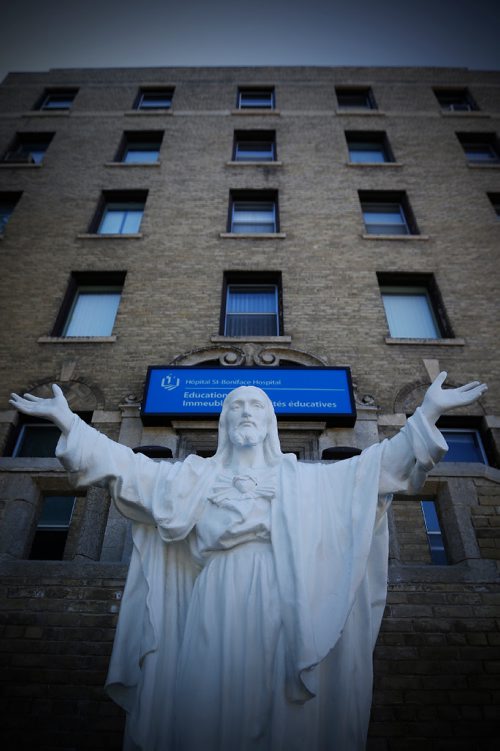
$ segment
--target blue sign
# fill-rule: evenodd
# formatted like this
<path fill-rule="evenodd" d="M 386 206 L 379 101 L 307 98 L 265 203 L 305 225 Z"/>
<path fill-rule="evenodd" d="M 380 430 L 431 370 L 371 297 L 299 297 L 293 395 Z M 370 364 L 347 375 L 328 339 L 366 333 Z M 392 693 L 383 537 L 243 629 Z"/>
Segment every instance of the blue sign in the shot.
<path fill-rule="evenodd" d="M 278 417 L 284 419 L 324 419 L 331 425 L 354 426 L 356 415 L 349 368 L 337 367 L 271 368 L 215 368 L 161 367 L 151 366 L 148 371 L 142 410 L 142 419 L 145 425 L 162 424 L 167 420 L 193 418 L 217 418 L 220 413 L 223 401 L 229 392 L 240 386 L 257 386 L 267 393 L 273 404 Z"/>

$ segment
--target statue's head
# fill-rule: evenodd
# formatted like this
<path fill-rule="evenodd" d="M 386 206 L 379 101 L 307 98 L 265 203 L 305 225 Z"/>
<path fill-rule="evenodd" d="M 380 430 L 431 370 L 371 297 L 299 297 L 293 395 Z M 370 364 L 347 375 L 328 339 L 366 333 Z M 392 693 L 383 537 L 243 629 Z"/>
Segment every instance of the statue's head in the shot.
<path fill-rule="evenodd" d="M 235 389 L 228 394 L 224 401 L 219 421 L 219 431 L 218 446 L 215 458 L 222 463 L 228 463 L 234 447 L 252 446 L 262 443 L 266 462 L 270 465 L 276 465 L 282 456 L 278 434 L 276 417 L 272 403 L 266 393 L 257 387 L 249 386 L 242 386 Z"/>

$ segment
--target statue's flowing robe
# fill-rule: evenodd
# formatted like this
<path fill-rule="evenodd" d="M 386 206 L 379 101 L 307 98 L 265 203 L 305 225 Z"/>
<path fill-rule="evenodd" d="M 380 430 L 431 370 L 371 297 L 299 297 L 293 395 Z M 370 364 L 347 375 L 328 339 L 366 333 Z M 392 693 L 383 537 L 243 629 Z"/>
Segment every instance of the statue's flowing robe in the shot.
<path fill-rule="evenodd" d="M 189 730 L 189 743 L 183 743 L 176 712 L 178 665 L 190 602 L 200 568 L 190 552 L 189 542 L 221 468 L 215 460 L 191 456 L 183 462 L 156 462 L 115 443 L 75 418 L 70 434 L 60 439 L 57 452 L 75 486 L 106 485 L 120 511 L 133 522 L 133 549 L 107 681 L 107 691 L 127 712 L 125 749 L 149 751 L 301 751 L 307 747 L 319 751 L 361 751 L 365 746 L 372 691 L 372 655 L 385 604 L 387 585 L 388 539 L 386 509 L 393 492 L 415 493 L 448 447 L 439 432 L 418 409 L 396 437 L 368 448 L 359 456 L 333 464 L 299 463 L 293 455 L 284 455 L 277 470 L 277 493 L 271 504 L 272 553 L 276 583 L 275 601 L 245 615 L 259 627 L 268 619 L 270 605 L 279 611 L 283 661 L 282 670 L 273 674 L 275 705 L 267 727 L 256 736 L 243 739 L 234 748 L 234 738 L 225 742 L 224 727 L 220 727 L 217 741 L 204 731 L 202 720 Z M 224 665 L 231 655 L 221 654 L 212 665 L 214 692 L 224 683 Z M 229 629 L 241 629 L 222 590 L 218 595 Z"/>

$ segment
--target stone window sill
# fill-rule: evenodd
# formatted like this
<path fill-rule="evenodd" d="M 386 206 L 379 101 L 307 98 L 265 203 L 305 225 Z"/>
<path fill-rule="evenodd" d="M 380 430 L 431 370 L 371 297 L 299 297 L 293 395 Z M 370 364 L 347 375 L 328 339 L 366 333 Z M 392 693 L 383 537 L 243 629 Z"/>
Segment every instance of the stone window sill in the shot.
<path fill-rule="evenodd" d="M 98 343 L 114 343 L 117 339 L 116 335 L 110 336 L 76 336 L 72 337 L 56 336 L 42 336 L 37 339 L 37 343 L 51 343 L 64 344 L 87 343 L 93 344 Z"/>
<path fill-rule="evenodd" d="M 426 345 L 439 346 L 464 346 L 466 341 L 462 338 L 441 338 L 437 339 L 425 338 L 407 338 L 385 337 L 385 343 L 393 345 L 395 344 L 400 345 L 400 344 L 407 345 L 421 345 L 428 346 Z"/>
<path fill-rule="evenodd" d="M 379 110 L 360 108 L 345 109 L 337 108 L 335 111 L 336 115 L 345 116 L 353 115 L 354 116 L 385 116 L 385 113 Z"/>
<path fill-rule="evenodd" d="M 59 471 L 63 472 L 65 471 L 59 460 L 55 457 L 0 457 L 0 470 L 4 471 L 23 472 Z"/>
<path fill-rule="evenodd" d="M 441 115 L 444 117 L 457 117 L 462 118 L 466 117 L 481 118 L 490 118 L 491 116 L 487 113 L 480 111 L 451 111 L 441 110 Z"/>
<path fill-rule="evenodd" d="M 274 233 L 236 233 L 226 232 L 218 234 L 220 237 L 226 239 L 254 239 L 258 240 L 263 239 L 285 239 L 287 234 L 282 232 Z"/>
<path fill-rule="evenodd" d="M 172 108 L 159 108 L 157 109 L 137 109 L 125 111 L 124 114 L 127 116 L 167 116 L 171 116 L 173 113 Z"/>
<path fill-rule="evenodd" d="M 254 166 L 265 167 L 278 167 L 282 166 L 282 161 L 228 161 L 225 166 L 248 167 Z"/>
<path fill-rule="evenodd" d="M 473 163 L 469 162 L 468 161 L 467 166 L 472 169 L 499 169 L 500 167 L 500 160 L 499 162 L 493 163 Z"/>
<path fill-rule="evenodd" d="M 403 167 L 403 163 L 393 162 L 364 162 L 360 163 L 348 162 L 347 161 L 346 166 L 353 168 L 399 168 Z"/>
<path fill-rule="evenodd" d="M 35 164 L 33 163 L 11 162 L 0 162 L 0 168 L 5 169 L 9 168 L 20 169 L 39 169 L 42 167 L 42 163 Z"/>
<path fill-rule="evenodd" d="M 363 233 L 362 238 L 366 240 L 370 240 L 397 241 L 402 241 L 406 242 L 411 241 L 426 241 L 430 239 L 429 235 L 420 234 L 416 235 L 415 234 L 405 235 L 375 235 L 371 234 Z"/>
<path fill-rule="evenodd" d="M 141 239 L 144 235 L 141 233 L 118 234 L 92 233 L 81 233 L 76 235 L 78 239 L 91 239 L 95 240 L 106 239 Z"/>
<path fill-rule="evenodd" d="M 136 167 L 145 168 L 151 168 L 151 167 L 155 168 L 160 166 L 161 162 L 159 160 L 151 163 L 137 163 L 115 162 L 108 162 L 103 165 L 106 167 L 131 168 L 138 168 Z"/>
<path fill-rule="evenodd" d="M 280 110 L 275 109 L 263 108 L 245 108 L 241 109 L 235 109 L 231 111 L 232 115 L 244 116 L 248 115 L 252 116 L 256 115 L 263 116 L 278 116 L 281 114 Z"/>
<path fill-rule="evenodd" d="M 242 343 L 247 342 L 281 344 L 289 344 L 292 340 L 291 336 L 234 336 L 214 335 L 209 338 L 212 343 Z"/>
<path fill-rule="evenodd" d="M 29 111 L 23 114 L 23 117 L 68 117 L 70 114 L 70 109 L 61 111 L 53 110 L 35 110 Z"/>

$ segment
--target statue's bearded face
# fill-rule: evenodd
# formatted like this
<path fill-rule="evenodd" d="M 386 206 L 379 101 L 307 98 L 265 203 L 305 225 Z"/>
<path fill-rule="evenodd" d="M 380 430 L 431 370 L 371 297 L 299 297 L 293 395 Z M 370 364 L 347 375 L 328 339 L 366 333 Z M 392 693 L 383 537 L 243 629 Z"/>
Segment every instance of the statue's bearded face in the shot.
<path fill-rule="evenodd" d="M 227 427 L 230 440 L 233 445 L 241 447 L 255 446 L 265 440 L 268 429 L 268 409 L 259 390 L 252 387 L 244 387 L 238 389 L 228 406 L 227 417 Z"/>

